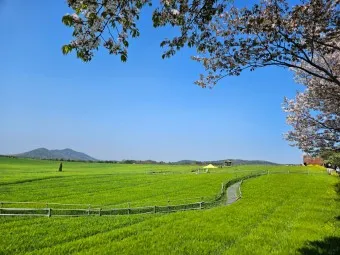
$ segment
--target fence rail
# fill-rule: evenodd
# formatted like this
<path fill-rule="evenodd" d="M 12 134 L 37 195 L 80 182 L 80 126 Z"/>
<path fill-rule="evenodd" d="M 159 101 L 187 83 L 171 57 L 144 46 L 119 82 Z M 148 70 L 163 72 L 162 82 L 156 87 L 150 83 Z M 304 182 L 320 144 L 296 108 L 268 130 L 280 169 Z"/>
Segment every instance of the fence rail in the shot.
<path fill-rule="evenodd" d="M 216 196 L 214 200 L 208 201 L 201 201 L 185 204 L 158 206 L 135 207 L 104 209 L 97 205 L 77 204 L 46 203 L 38 202 L 16 202 L 0 201 L 0 216 L 43 216 L 50 217 L 61 216 L 59 217 L 68 216 L 106 216 L 125 215 L 142 214 L 163 213 L 167 213 L 179 211 L 196 210 L 206 209 L 218 206 L 226 203 L 227 199 L 227 188 L 238 182 L 241 182 L 250 178 L 254 178 L 259 176 L 271 174 L 290 174 L 301 173 L 303 172 L 293 172 L 286 171 L 274 172 L 264 171 L 252 173 L 252 172 L 248 175 L 239 177 L 222 183 L 220 192 Z M 19 205 L 19 204 L 23 205 L 28 204 L 41 205 L 46 206 L 43 208 L 20 208 L 16 207 L 6 208 L 5 205 Z M 70 208 L 57 208 L 57 206 L 80 206 L 85 208 L 80 209 Z M 238 198 L 242 196 L 241 190 L 239 187 Z M 305 174 L 310 174 L 310 171 L 303 173 Z"/>

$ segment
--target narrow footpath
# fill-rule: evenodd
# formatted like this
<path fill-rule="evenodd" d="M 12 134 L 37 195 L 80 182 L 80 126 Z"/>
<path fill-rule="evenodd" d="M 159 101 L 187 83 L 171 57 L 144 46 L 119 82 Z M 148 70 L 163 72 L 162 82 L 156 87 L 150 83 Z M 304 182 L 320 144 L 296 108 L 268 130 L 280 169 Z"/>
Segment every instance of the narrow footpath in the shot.
<path fill-rule="evenodd" d="M 234 184 L 227 188 L 227 200 L 226 204 L 228 205 L 233 203 L 237 201 L 240 197 L 240 194 L 238 194 L 239 188 L 240 190 L 241 181 Z"/>

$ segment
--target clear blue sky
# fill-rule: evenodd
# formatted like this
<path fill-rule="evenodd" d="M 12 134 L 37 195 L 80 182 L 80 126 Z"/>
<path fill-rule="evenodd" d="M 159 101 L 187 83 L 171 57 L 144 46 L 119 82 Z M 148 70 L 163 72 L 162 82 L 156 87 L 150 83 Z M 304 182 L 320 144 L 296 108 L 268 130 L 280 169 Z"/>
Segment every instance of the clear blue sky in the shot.
<path fill-rule="evenodd" d="M 203 89 L 193 84 L 202 70 L 200 65 L 190 60 L 189 56 L 195 52 L 183 48 L 173 59 L 161 60 L 162 49 L 158 46 L 163 37 L 174 35 L 175 31 L 164 29 L 152 29 L 151 11 L 146 11 L 140 23 L 141 37 L 130 42 L 129 58 L 127 63 L 121 63 L 117 57 L 108 55 L 105 50 L 100 51 L 91 63 L 83 63 L 73 55 L 63 56 L 60 47 L 71 39 L 72 30 L 62 25 L 61 16 L 69 11 L 64 1 L 20 1 L 0 0 L 1 55 L 0 70 L 0 115 L 1 119 L 0 132 L 0 154 L 18 153 L 41 147 L 52 149 L 71 148 L 88 154 L 99 159 L 149 159 L 171 161 L 185 159 L 210 160 L 231 158 L 260 159 L 283 163 L 301 163 L 301 152 L 295 148 L 290 147 L 283 137 L 283 133 L 290 128 L 285 123 L 285 115 L 282 111 L 281 106 L 284 96 L 292 97 L 301 86 L 294 84 L 292 75 L 289 70 L 275 68 L 267 68 L 245 73 L 238 77 L 225 78 L 213 89 Z"/>

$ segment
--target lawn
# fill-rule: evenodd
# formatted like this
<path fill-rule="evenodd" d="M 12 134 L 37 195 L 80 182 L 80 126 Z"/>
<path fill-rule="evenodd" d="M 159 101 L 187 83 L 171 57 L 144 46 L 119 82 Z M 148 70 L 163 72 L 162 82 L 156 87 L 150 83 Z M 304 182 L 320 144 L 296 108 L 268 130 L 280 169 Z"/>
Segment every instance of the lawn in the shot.
<path fill-rule="evenodd" d="M 126 207 L 128 203 L 133 206 L 157 205 L 173 204 L 212 200 L 220 192 L 221 183 L 236 176 L 234 168 L 216 169 L 209 174 L 197 174 L 191 171 L 197 169 L 197 166 L 142 165 L 86 163 L 63 162 L 63 172 L 57 172 L 59 163 L 51 161 L 12 159 L 0 159 L 0 169 L 1 173 L 0 186 L 0 201 L 25 201 L 73 204 L 89 204 L 93 206 L 110 207 Z M 240 172 L 238 176 L 246 174 L 246 172 Z"/>
<path fill-rule="evenodd" d="M 222 169 L 215 169 L 211 174 L 197 174 L 190 172 L 197 167 L 193 166 L 95 164 L 85 163 L 64 163 L 64 172 L 57 173 L 58 163 L 51 161 L 8 159 L 0 159 L 0 201 L 35 201 L 69 203 L 89 203 L 113 206 L 130 202 L 133 205 L 159 204 L 171 199 L 174 203 L 196 201 L 203 196 L 205 200 L 212 199 L 219 191 L 221 182 L 257 171 L 267 170 L 269 174 L 244 181 L 242 185 L 242 199 L 229 206 L 221 206 L 205 210 L 179 212 L 168 214 L 159 214 L 101 217 L 97 216 L 91 217 L 0 217 L 1 236 L 0 243 L 0 254 L 67 254 L 71 253 L 88 254 L 269 254 L 333 254 L 340 254 L 340 186 L 338 177 L 328 176 L 322 168 L 312 167 L 270 166 L 238 166 Z M 297 174 L 307 171 L 311 174 Z"/>

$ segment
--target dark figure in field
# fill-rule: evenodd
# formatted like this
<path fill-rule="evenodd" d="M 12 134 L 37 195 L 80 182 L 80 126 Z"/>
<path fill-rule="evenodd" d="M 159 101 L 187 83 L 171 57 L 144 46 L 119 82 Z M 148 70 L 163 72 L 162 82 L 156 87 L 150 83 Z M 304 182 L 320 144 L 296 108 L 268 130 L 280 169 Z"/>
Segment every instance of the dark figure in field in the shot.
<path fill-rule="evenodd" d="M 59 168 L 59 172 L 62 172 L 62 166 L 63 168 L 62 163 L 60 163 Z"/>

